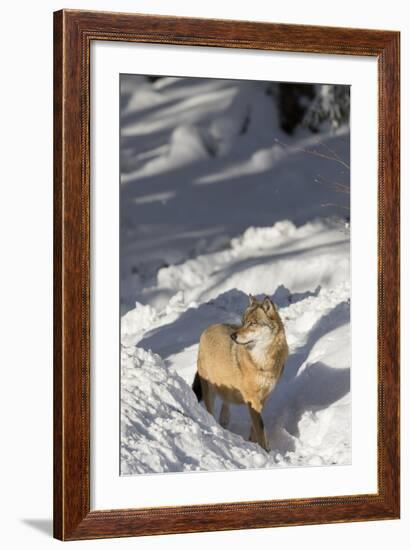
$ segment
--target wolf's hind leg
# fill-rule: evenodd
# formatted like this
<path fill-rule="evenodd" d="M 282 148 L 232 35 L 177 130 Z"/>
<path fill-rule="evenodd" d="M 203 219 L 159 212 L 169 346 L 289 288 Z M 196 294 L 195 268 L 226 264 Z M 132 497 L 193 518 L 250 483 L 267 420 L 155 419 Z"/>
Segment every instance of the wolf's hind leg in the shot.
<path fill-rule="evenodd" d="M 214 393 L 213 389 L 209 383 L 203 378 L 201 378 L 202 393 L 205 406 L 209 414 L 214 415 L 213 409 L 214 407 Z"/>
<path fill-rule="evenodd" d="M 249 437 L 249 441 L 254 442 L 256 443 L 257 441 L 255 431 L 252 424 L 251 425 Z"/>
<path fill-rule="evenodd" d="M 223 401 L 222 405 L 219 418 L 219 422 L 222 427 L 226 429 L 229 424 L 230 418 L 230 413 L 229 404 L 224 402 Z"/>

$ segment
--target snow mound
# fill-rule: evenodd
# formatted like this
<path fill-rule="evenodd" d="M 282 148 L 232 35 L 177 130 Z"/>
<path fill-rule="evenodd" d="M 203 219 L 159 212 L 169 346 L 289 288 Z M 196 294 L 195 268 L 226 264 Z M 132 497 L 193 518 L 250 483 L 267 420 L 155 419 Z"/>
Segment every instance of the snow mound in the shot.
<path fill-rule="evenodd" d="M 178 291 L 183 291 L 187 301 L 201 301 L 213 299 L 219 295 L 233 288 L 249 293 L 274 293 L 281 281 L 291 292 L 303 292 L 319 286 L 330 288 L 349 279 L 350 266 L 349 259 L 349 233 L 340 220 L 334 219 L 326 219 L 313 221 L 298 227 L 289 220 L 283 220 L 269 227 L 250 227 L 240 236 L 231 240 L 231 246 L 224 250 L 208 254 L 203 254 L 179 264 L 161 268 L 157 273 L 156 292 L 161 291 L 168 297 Z M 157 300 L 156 307 L 161 307 L 161 300 Z M 148 297 L 151 289 L 147 289 L 144 295 Z"/>
<path fill-rule="evenodd" d="M 275 460 L 256 445 L 245 441 L 239 436 L 223 429 L 199 404 L 195 396 L 184 380 L 176 373 L 168 370 L 159 356 L 141 349 L 122 348 L 121 435 L 121 475 L 130 475 L 138 473 L 169 472 L 183 471 L 208 470 L 219 470 L 245 468 L 259 468 L 275 465 Z"/>
<path fill-rule="evenodd" d="M 310 236 L 319 230 L 323 228 L 323 222 L 317 221 L 306 224 L 298 228 L 289 220 L 283 220 L 270 227 L 249 227 L 242 235 L 237 238 L 232 239 L 231 243 L 233 250 L 240 251 L 244 249 L 255 248 L 267 248 L 271 247 L 274 242 L 276 246 L 291 239 L 299 239 Z"/>

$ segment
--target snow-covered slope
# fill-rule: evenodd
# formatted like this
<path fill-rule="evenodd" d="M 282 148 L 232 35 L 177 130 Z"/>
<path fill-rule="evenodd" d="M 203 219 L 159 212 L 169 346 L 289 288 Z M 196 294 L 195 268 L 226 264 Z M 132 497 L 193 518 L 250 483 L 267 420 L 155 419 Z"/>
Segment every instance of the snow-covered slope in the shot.
<path fill-rule="evenodd" d="M 265 82 L 172 78 L 162 78 L 153 82 L 144 77 L 123 76 L 121 80 L 121 387 L 121 472 L 126 474 L 349 463 L 351 454 L 350 433 L 350 278 L 349 193 L 349 128 L 340 128 L 335 132 L 313 134 L 299 129 L 293 137 L 280 131 L 275 103 Z M 248 302 L 247 294 L 270 295 L 280 308 L 291 352 L 281 379 L 265 406 L 263 414 L 271 451 L 267 453 L 248 439 L 250 423 L 245 407 L 233 406 L 229 429 L 223 429 L 196 399 L 190 387 L 195 373 L 198 342 L 202 330 L 215 322 L 238 322 Z"/>
<path fill-rule="evenodd" d="M 275 465 L 273 458 L 253 444 L 245 442 L 241 438 L 220 427 L 198 403 L 195 396 L 186 383 L 177 373 L 170 371 L 158 355 L 138 348 L 134 350 L 122 350 L 122 422 L 121 471 L 123 475 L 139 473 L 188 471 L 195 470 L 219 470 L 227 468 L 260 467 Z"/>
<path fill-rule="evenodd" d="M 175 293 L 166 307 L 158 313 L 152 306 L 139 304 L 122 318 L 122 474 L 157 472 L 294 465 L 343 464 L 350 462 L 350 345 L 348 263 L 348 230 L 333 221 L 305 225 L 298 229 L 291 223 L 280 223 L 271 228 L 248 229 L 242 237 L 232 240 L 232 247 L 225 251 L 201 256 L 177 266 L 165 268 L 158 274 L 158 285 L 164 284 Z M 265 288 L 280 308 L 291 352 L 282 379 L 269 399 L 263 414 L 271 449 L 269 455 L 256 444 L 248 442 L 249 420 L 245 407 L 234 406 L 229 430 L 223 430 L 198 402 L 190 387 L 195 373 L 198 342 L 201 331 L 214 322 L 239 322 L 249 298 L 242 288 L 257 295 Z M 245 276 L 237 266 L 244 263 L 246 267 Z"/>

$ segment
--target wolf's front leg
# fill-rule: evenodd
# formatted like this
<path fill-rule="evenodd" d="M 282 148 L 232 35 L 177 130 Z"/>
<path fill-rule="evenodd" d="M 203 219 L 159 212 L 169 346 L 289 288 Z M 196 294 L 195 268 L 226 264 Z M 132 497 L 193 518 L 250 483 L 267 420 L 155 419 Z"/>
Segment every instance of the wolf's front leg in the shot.
<path fill-rule="evenodd" d="M 250 437 L 251 439 L 255 438 L 257 443 L 261 446 L 264 450 L 269 451 L 263 420 L 261 414 L 261 412 L 256 410 L 249 402 L 248 404 L 248 409 L 250 414 L 252 425 Z"/>

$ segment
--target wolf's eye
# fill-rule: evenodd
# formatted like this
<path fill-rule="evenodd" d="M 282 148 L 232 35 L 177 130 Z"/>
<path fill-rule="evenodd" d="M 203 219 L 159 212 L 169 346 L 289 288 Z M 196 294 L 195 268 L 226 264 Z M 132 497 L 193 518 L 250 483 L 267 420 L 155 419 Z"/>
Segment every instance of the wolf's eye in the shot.
<path fill-rule="evenodd" d="M 255 327 L 257 324 L 257 322 L 251 322 L 250 325 L 251 327 Z"/>

